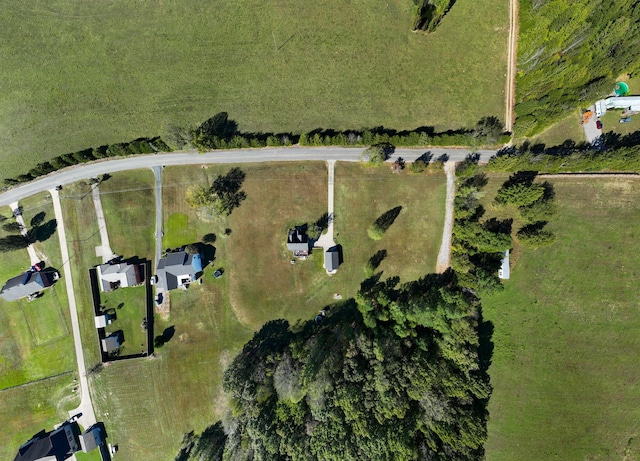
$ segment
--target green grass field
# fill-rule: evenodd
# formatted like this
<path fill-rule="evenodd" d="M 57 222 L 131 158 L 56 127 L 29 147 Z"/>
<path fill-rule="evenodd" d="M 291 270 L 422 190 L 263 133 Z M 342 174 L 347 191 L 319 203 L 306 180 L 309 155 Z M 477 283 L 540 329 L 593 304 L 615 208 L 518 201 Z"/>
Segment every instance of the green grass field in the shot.
<path fill-rule="evenodd" d="M 0 389 L 23 384 L 76 369 L 73 348 L 73 339 L 70 333 L 70 324 L 66 291 L 63 283 L 58 283 L 43 291 L 43 296 L 32 301 L 24 299 L 8 302 L 0 299 L 0 319 L 4 327 L 0 333 Z M 44 215 L 44 225 L 55 231 L 53 212 L 49 193 L 42 193 L 22 201 L 24 222 L 29 226 L 33 217 L 39 214 Z M 0 254 L 0 278 L 2 285 L 9 278 L 20 274 L 31 266 L 26 249 Z M 46 240 L 39 241 L 35 245 L 37 253 L 43 257 L 48 266 L 61 270 L 62 263 L 57 233 L 48 231 Z M 10 216 L 10 210 L 6 206 L 0 212 L 4 216 Z M 0 230 L 0 234 L 4 235 L 4 231 Z"/>
<path fill-rule="evenodd" d="M 61 202 L 65 224 L 75 294 L 86 367 L 89 369 L 99 363 L 101 359 L 97 333 L 95 328 L 93 307 L 90 282 L 88 270 L 98 264 L 102 264 L 102 259 L 96 256 L 95 247 L 101 245 L 99 230 L 92 197 L 90 191 L 90 187 L 85 180 L 75 184 L 66 186 L 61 193 Z"/>
<path fill-rule="evenodd" d="M 300 2 L 292 0 L 259 2 L 245 0 L 210 3 L 188 0 L 182 3 L 119 0 L 95 5 L 76 0 L 18 2 L 4 1 L 0 27 L 4 32 L 0 50 L 3 60 L 0 77 L 3 82 L 0 145 L 3 161 L 2 177 L 13 176 L 48 158 L 83 148 L 160 134 L 167 124 L 193 125 L 225 110 L 246 131 L 308 131 L 316 128 L 349 129 L 378 126 L 405 129 L 428 125 L 440 130 L 474 125 L 483 115 L 503 116 L 508 24 L 508 2 L 501 0 L 458 0 L 434 34 L 424 35 L 410 32 L 412 0 Z"/>
<path fill-rule="evenodd" d="M 19 447 L 42 429 L 50 431 L 55 426 L 68 418 L 68 411 L 76 407 L 79 403 L 79 394 L 72 391 L 78 384 L 73 380 L 78 376 L 74 373 L 68 373 L 57 377 L 15 388 L 0 391 L 0 420 L 3 426 L 3 430 L 0 434 L 0 459 L 7 460 L 13 460 Z"/>
<path fill-rule="evenodd" d="M 107 223 L 110 245 L 113 251 L 126 259 L 136 256 L 141 259 L 153 260 L 155 250 L 155 228 L 148 222 L 154 223 L 155 211 L 155 180 L 151 170 L 133 170 L 125 172 L 114 173 L 109 179 L 101 183 L 99 187 L 103 209 Z"/>
<path fill-rule="evenodd" d="M 549 147 L 560 145 L 567 140 L 572 140 L 576 142 L 580 142 L 585 141 L 585 137 L 584 130 L 581 124 L 581 116 L 579 111 L 572 111 L 565 119 L 551 126 L 528 141 L 533 145 L 542 143 Z"/>
<path fill-rule="evenodd" d="M 494 390 L 490 402 L 489 438 L 486 447 L 487 460 L 580 459 L 598 460 L 619 459 L 639 459 L 640 451 L 637 441 L 640 389 L 637 385 L 640 375 L 636 362 L 640 339 L 640 320 L 637 253 L 640 249 L 637 219 L 640 190 L 635 180 L 595 178 L 591 179 L 553 179 L 560 212 L 548 225 L 557 235 L 556 244 L 538 250 L 515 248 L 512 260 L 511 280 L 505 282 L 505 291 L 483 299 L 483 316 L 494 324 L 493 340 L 495 347 L 489 372 Z M 490 199 L 506 176 L 493 176 L 485 197 Z"/>
<path fill-rule="evenodd" d="M 147 350 L 146 330 L 142 328 L 143 319 L 146 317 L 146 303 L 145 286 L 139 287 L 132 287 L 120 288 L 108 293 L 101 293 L 101 298 L 102 304 L 106 310 L 113 311 L 117 317 L 106 329 L 107 336 L 113 332 L 122 331 L 125 341 L 121 344 L 119 356 L 134 355 Z"/>
<path fill-rule="evenodd" d="M 176 290 L 171 293 L 171 310 L 168 319 L 156 318 L 156 336 L 166 328 L 173 328 L 176 334 L 158 350 L 155 358 L 112 363 L 90 379 L 99 419 L 108 425 L 112 443 L 119 444 L 122 459 L 174 459 L 183 433 L 193 430 L 199 431 L 224 415 L 226 405 L 221 387 L 222 372 L 241 346 L 264 321 L 283 316 L 293 321 L 314 315 L 320 307 L 332 302 L 332 293 L 339 291 L 348 296 L 354 293 L 364 276 L 363 264 L 380 245 L 388 244 L 389 256 L 381 267 L 388 274 L 414 263 L 414 253 L 420 254 L 418 268 L 404 268 L 400 274 L 409 278 L 433 269 L 440 236 L 444 210 L 444 175 L 393 175 L 386 169 L 360 171 L 359 165 L 337 165 L 336 226 L 342 218 L 339 241 L 354 246 L 345 253 L 350 258 L 332 279 L 325 275 L 321 258 L 315 256 L 292 266 L 285 244 L 287 229 L 292 225 L 316 220 L 326 209 L 327 170 L 325 164 L 319 163 L 241 165 L 247 176 L 243 187 L 248 197 L 228 218 L 209 223 L 202 221 L 183 199 L 190 184 L 207 184 L 219 174 L 225 174 L 232 166 L 188 167 L 168 167 L 163 172 L 164 247 L 175 247 L 199 240 L 207 233 L 215 233 L 216 260 L 205 269 L 202 285 L 193 284 L 187 291 Z M 401 202 L 406 208 L 381 242 L 372 242 L 365 233 L 356 232 L 357 223 L 375 219 L 379 213 Z M 342 212 L 343 207 L 359 207 L 376 190 L 386 191 L 367 212 Z M 139 221 L 153 227 L 153 214 L 146 206 L 136 210 Z M 408 231 L 407 240 L 393 244 L 403 228 Z M 223 278 L 212 278 L 213 269 L 225 268 Z M 366 174 L 367 181 L 355 181 L 361 173 Z M 231 235 L 224 236 L 224 228 L 231 228 Z"/>

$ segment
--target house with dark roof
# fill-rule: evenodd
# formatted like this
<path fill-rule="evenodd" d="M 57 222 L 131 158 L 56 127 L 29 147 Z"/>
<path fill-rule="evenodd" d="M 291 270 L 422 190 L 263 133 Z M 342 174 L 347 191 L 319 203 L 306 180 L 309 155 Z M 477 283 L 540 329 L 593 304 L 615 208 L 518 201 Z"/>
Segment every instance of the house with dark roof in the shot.
<path fill-rule="evenodd" d="M 80 431 L 78 424 L 75 422 L 65 422 L 60 427 L 49 433 L 42 431 L 20 447 L 14 461 L 62 461 L 69 458 L 80 449 L 78 438 Z"/>
<path fill-rule="evenodd" d="M 305 257 L 309 255 L 309 244 L 308 237 L 305 230 L 299 227 L 289 230 L 287 241 L 287 249 L 293 252 L 294 256 L 299 257 Z"/>
<path fill-rule="evenodd" d="M 50 287 L 59 277 L 58 273 L 54 271 L 39 271 L 31 270 L 12 278 L 7 281 L 0 292 L 0 296 L 7 301 L 12 301 L 32 295 L 34 295 L 46 288 Z"/>
<path fill-rule="evenodd" d="M 96 266 L 97 274 L 100 287 L 103 292 L 108 292 L 120 287 L 129 287 L 138 285 L 143 282 L 143 277 L 140 265 L 139 264 L 117 263 L 110 264 L 109 263 Z"/>
<path fill-rule="evenodd" d="M 185 288 L 191 283 L 196 281 L 203 268 L 201 255 L 199 253 L 193 254 L 189 254 L 182 250 L 176 252 L 170 253 L 164 258 L 160 259 L 157 267 L 158 285 L 167 290 L 172 290 L 178 288 Z"/>

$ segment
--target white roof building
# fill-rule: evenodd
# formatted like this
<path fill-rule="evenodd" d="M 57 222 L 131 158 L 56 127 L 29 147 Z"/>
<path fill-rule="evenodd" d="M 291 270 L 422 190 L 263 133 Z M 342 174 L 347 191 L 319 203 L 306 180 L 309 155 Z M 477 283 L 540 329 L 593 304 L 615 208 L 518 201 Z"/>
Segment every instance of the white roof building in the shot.
<path fill-rule="evenodd" d="M 510 277 L 510 265 L 509 250 L 506 250 L 503 257 L 501 267 L 498 272 L 498 274 L 499 278 L 504 279 L 509 279 Z"/>
<path fill-rule="evenodd" d="M 608 109 L 625 109 L 628 111 L 640 112 L 640 96 L 613 96 L 605 99 L 597 101 L 595 104 L 595 115 L 600 118 Z"/>

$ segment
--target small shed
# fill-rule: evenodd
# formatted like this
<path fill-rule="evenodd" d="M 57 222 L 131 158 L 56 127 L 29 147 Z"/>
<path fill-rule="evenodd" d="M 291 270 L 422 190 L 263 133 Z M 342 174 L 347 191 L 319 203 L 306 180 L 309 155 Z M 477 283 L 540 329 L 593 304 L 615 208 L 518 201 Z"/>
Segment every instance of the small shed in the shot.
<path fill-rule="evenodd" d="M 498 272 L 498 274 L 499 278 L 504 279 L 509 279 L 510 277 L 510 267 L 509 250 L 506 250 L 504 253 L 501 265 L 501 267 Z"/>
<path fill-rule="evenodd" d="M 111 320 L 109 315 L 107 314 L 103 314 L 105 315 L 95 316 L 94 319 L 96 329 L 103 328 L 104 328 L 111 323 Z"/>
<path fill-rule="evenodd" d="M 120 347 L 120 338 L 116 333 L 112 333 L 111 335 L 101 340 L 103 351 L 107 353 L 114 351 Z"/>
<path fill-rule="evenodd" d="M 335 273 L 337 270 L 340 262 L 339 253 L 336 248 L 332 248 L 325 252 L 324 265 L 325 268 L 328 273 Z"/>

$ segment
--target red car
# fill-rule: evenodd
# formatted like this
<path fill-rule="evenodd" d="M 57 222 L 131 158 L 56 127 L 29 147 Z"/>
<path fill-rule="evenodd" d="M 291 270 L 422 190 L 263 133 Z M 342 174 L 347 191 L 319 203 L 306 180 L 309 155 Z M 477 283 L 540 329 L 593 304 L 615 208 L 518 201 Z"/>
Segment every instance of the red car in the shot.
<path fill-rule="evenodd" d="M 597 120 L 596 123 L 596 128 L 599 130 L 603 129 L 602 128 L 602 122 L 599 120 Z"/>

